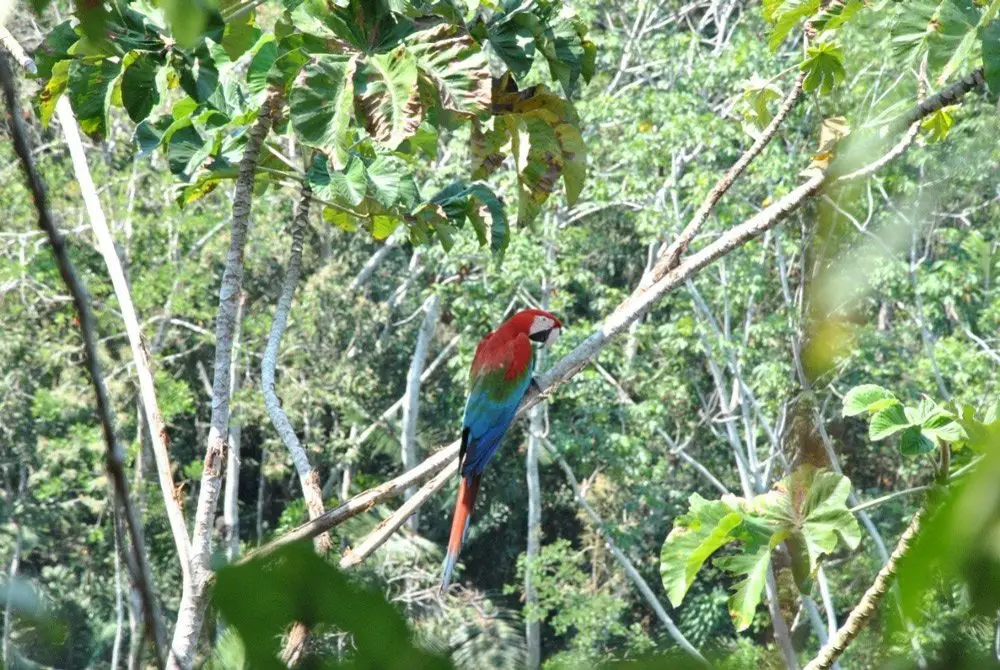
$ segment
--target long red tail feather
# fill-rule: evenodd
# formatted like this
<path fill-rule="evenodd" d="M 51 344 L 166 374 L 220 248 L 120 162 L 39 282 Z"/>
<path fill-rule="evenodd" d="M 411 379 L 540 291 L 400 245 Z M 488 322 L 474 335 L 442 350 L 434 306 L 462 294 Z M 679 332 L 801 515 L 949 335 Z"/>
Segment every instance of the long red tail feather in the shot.
<path fill-rule="evenodd" d="M 460 551 L 467 534 L 473 508 L 480 485 L 481 475 L 471 475 L 461 479 L 443 570 L 441 586 L 442 591 L 447 589 Z"/>

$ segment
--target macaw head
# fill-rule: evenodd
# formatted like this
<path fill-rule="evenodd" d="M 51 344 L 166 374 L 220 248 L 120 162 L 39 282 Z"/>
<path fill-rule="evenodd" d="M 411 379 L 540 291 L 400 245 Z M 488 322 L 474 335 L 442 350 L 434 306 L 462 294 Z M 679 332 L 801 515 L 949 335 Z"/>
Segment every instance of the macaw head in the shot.
<path fill-rule="evenodd" d="M 531 341 L 538 343 L 543 347 L 550 345 L 559 337 L 562 325 L 558 318 L 546 311 L 533 309 L 527 309 L 519 312 L 508 321 L 515 330 L 526 333 Z"/>

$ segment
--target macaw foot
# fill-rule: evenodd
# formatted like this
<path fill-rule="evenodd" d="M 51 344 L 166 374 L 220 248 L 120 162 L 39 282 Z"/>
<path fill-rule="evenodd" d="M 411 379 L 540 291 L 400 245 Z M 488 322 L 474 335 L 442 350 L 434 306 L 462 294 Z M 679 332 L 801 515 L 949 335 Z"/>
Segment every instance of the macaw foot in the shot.
<path fill-rule="evenodd" d="M 542 390 L 537 380 L 537 377 L 532 377 L 530 381 L 530 387 L 534 389 L 537 393 L 541 394 Z"/>

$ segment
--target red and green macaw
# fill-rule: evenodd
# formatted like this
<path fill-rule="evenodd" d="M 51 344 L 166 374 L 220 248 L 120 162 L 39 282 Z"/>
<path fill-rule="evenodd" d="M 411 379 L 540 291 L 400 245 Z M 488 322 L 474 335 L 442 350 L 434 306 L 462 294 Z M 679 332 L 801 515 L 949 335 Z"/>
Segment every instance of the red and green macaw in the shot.
<path fill-rule="evenodd" d="M 544 347 L 555 341 L 563 325 L 555 316 L 545 311 L 530 309 L 519 312 L 483 338 L 477 347 L 470 371 L 470 391 L 465 409 L 461 445 L 459 456 L 460 484 L 443 571 L 441 589 L 446 589 L 469 527 L 470 517 L 484 470 L 496 451 L 532 381 L 535 361 L 532 342 Z"/>

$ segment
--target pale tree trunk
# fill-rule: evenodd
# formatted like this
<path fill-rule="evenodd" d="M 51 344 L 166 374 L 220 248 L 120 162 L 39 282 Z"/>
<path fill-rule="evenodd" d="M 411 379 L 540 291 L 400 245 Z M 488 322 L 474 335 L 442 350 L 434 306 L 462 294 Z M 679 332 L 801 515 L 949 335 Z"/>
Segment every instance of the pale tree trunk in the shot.
<path fill-rule="evenodd" d="M 542 507 L 539 474 L 539 453 L 542 440 L 545 436 L 545 422 L 546 404 L 540 403 L 530 410 L 530 417 L 526 461 L 526 476 L 528 495 L 527 538 L 524 589 L 526 611 L 536 607 L 538 603 L 538 595 L 532 579 L 533 564 L 540 554 L 541 542 Z M 541 622 L 536 618 L 526 618 L 526 626 L 527 666 L 529 670 L 535 670 L 540 666 L 541 656 Z M 546 266 L 541 278 L 540 305 L 542 310 L 548 310 L 551 294 L 551 286 L 547 272 L 554 263 L 554 247 L 551 239 L 546 239 Z M 546 352 L 541 348 L 536 354 L 536 371 L 541 371 L 544 367 Z M 630 328 L 630 337 L 634 333 Z"/>
<path fill-rule="evenodd" d="M 148 426 L 162 495 L 182 574 L 184 589 L 190 583 L 188 542 L 186 524 L 182 510 L 175 497 L 175 490 L 168 448 L 168 437 L 165 423 L 157 401 L 150 354 L 142 335 L 140 326 L 127 281 L 90 172 L 78 127 L 67 97 L 61 96 L 56 105 L 56 114 L 69 147 L 74 173 L 79 184 L 90 222 L 113 287 L 132 352 L 138 380 L 140 400 Z"/>
<path fill-rule="evenodd" d="M 229 448 L 227 463 L 223 504 L 224 538 L 226 555 L 229 562 L 234 561 L 239 554 L 239 512 L 238 508 L 239 494 L 240 456 L 242 426 L 242 419 L 236 414 L 231 418 L 229 433 Z M 241 381 L 236 358 L 242 323 L 243 312 L 247 297 L 245 291 L 241 296 L 237 312 L 236 332 L 234 336 L 233 358 L 231 378 L 231 399 L 240 392 Z"/>
<path fill-rule="evenodd" d="M 49 243 L 62 280 L 71 295 L 83 343 L 84 366 L 95 394 L 97 419 L 100 425 L 105 446 L 105 466 L 113 507 L 125 517 L 132 549 L 128 557 L 129 569 L 141 593 L 148 634 L 155 644 L 158 662 L 166 653 L 166 644 L 160 624 L 160 613 L 147 557 L 144 552 L 143 528 L 133 505 L 125 472 L 125 455 L 117 436 L 113 411 L 98 356 L 98 344 L 95 319 L 89 294 L 78 276 L 69 256 L 65 239 L 59 230 L 50 211 L 45 186 L 35 166 L 11 68 L 5 54 L 0 50 L 0 82 L 10 121 L 10 134 L 38 215 L 38 225 Z M 5 29 L 0 37 L 11 37 Z"/>
<path fill-rule="evenodd" d="M 419 409 L 419 395 L 420 383 L 430 345 L 438 322 L 440 309 L 440 297 L 435 293 L 426 300 L 423 307 L 425 313 L 423 321 L 418 332 L 416 345 L 407 376 L 406 389 L 402 406 L 402 437 L 401 441 L 403 470 L 408 470 L 416 466 L 419 461 L 417 438 L 417 424 Z M 407 521 L 410 528 L 416 532 L 419 524 L 419 515 L 415 514 Z M 415 491 L 415 487 L 410 487 L 403 495 L 408 500 Z"/>
<path fill-rule="evenodd" d="M 256 168 L 262 146 L 270 129 L 275 108 L 279 105 L 280 96 L 273 92 L 262 106 L 257 120 L 249 132 L 234 192 L 230 247 L 220 288 L 215 334 L 216 343 L 212 392 L 212 411 L 191 543 L 191 586 L 182 596 L 173 638 L 173 654 L 168 665 L 171 670 L 191 668 L 194 664 L 197 647 L 207 605 L 207 589 L 211 574 L 210 564 L 212 532 L 220 490 L 230 415 L 229 395 L 231 355 L 244 273 L 244 253 L 249 227 Z"/>
<path fill-rule="evenodd" d="M 115 590 L 115 615 L 116 627 L 112 646 L 111 663 L 112 670 L 118 670 L 120 663 L 120 658 L 124 632 L 124 603 L 120 552 L 121 548 L 121 539 L 117 524 L 113 523 L 114 551 L 114 564 L 115 570 L 114 574 Z"/>
<path fill-rule="evenodd" d="M 263 517 L 266 489 L 265 465 L 268 455 L 268 451 L 266 445 L 262 449 L 259 467 L 259 471 L 257 497 L 255 521 L 256 539 L 259 547 L 263 541 Z"/>

